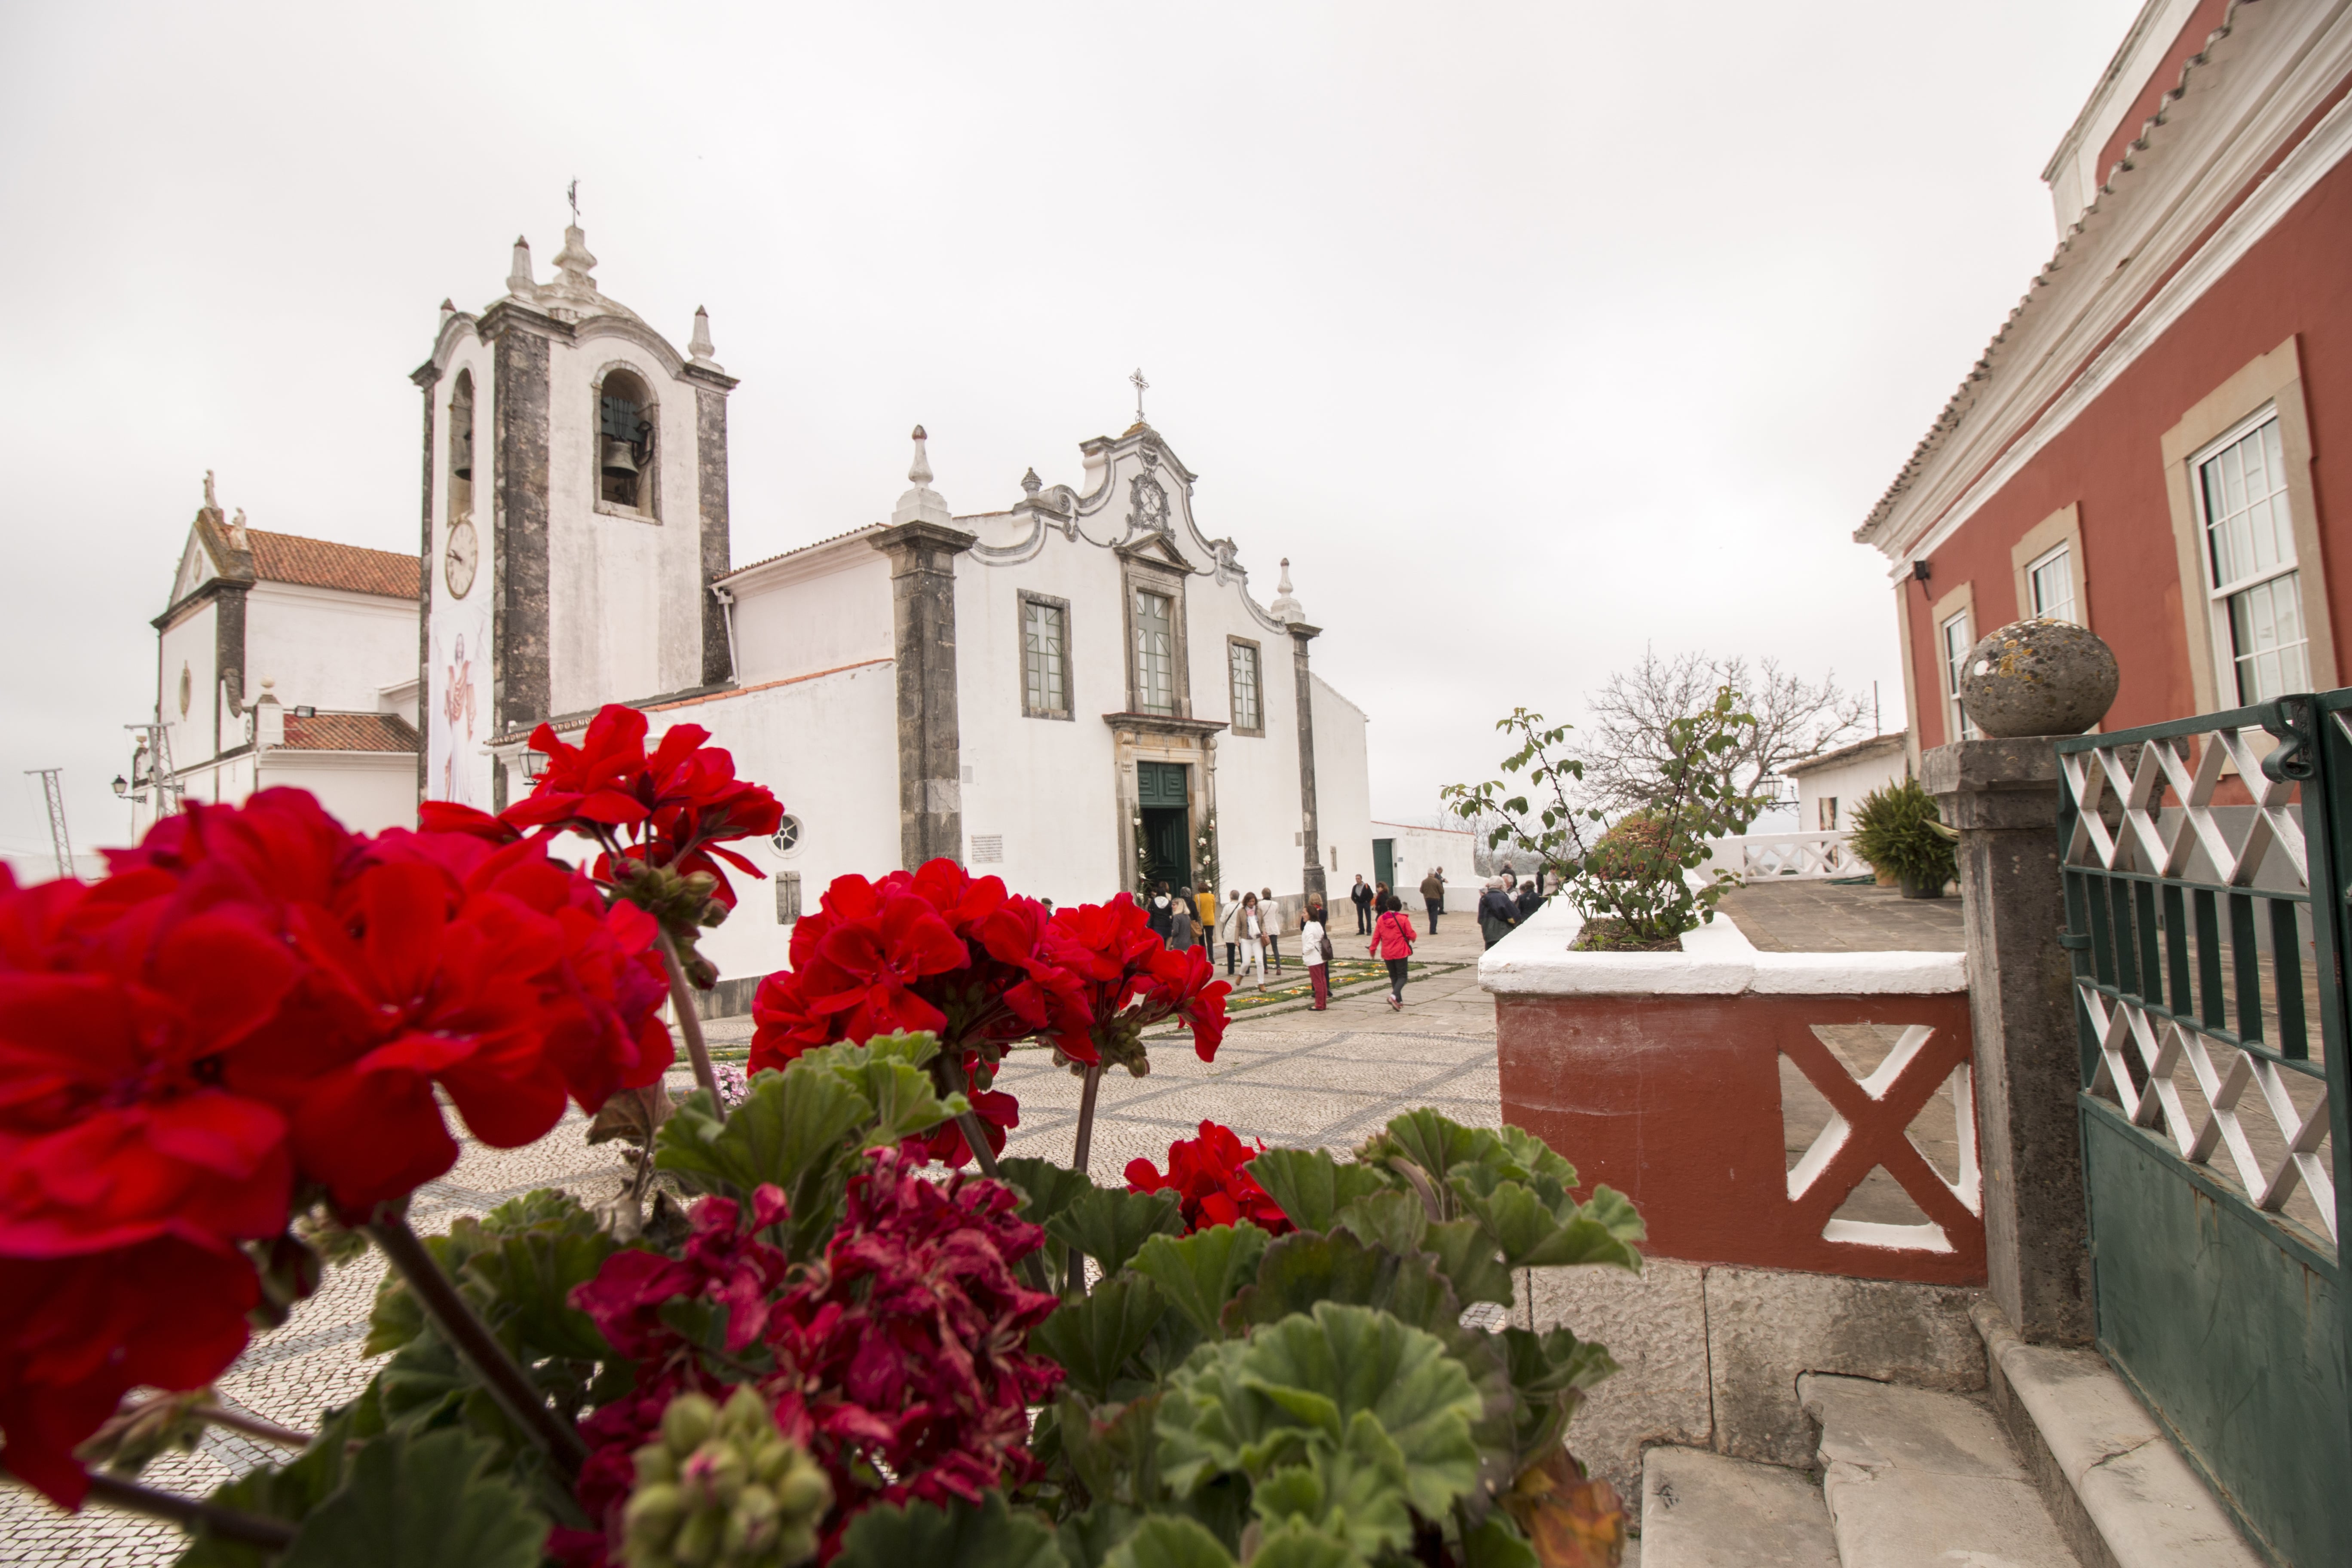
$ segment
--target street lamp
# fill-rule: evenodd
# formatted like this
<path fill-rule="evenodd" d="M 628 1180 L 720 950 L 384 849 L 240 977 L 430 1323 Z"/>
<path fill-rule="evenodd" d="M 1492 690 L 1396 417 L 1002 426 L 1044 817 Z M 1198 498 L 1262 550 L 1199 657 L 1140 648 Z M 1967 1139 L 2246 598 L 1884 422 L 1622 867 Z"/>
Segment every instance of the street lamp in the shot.
<path fill-rule="evenodd" d="M 111 782 L 112 792 L 119 797 L 126 796 L 130 784 L 124 776 L 118 773 Z"/>
<path fill-rule="evenodd" d="M 527 750 L 522 756 L 522 766 L 526 781 L 535 783 L 543 776 L 550 759 L 546 753 L 534 750 Z"/>

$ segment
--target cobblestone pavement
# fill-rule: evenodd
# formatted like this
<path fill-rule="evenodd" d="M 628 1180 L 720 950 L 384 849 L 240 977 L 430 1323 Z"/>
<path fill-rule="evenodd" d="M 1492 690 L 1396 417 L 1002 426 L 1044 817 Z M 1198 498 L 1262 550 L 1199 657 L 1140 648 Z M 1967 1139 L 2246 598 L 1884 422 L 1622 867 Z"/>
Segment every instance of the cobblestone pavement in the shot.
<path fill-rule="evenodd" d="M 1937 900 L 1907 900 L 1895 889 L 1810 881 L 1755 883 L 1729 892 L 1720 906 L 1758 950 L 1771 952 L 1911 951 L 1959 952 L 1965 949 L 1961 900 L 1955 895 Z"/>
<path fill-rule="evenodd" d="M 1091 1173 L 1108 1184 L 1139 1154 L 1164 1166 L 1167 1145 L 1210 1117 L 1271 1145 L 1350 1147 L 1401 1110 L 1427 1103 L 1465 1122 L 1495 1125 L 1499 1120 L 1492 1003 L 1475 984 L 1476 930 L 1467 920 L 1448 920 L 1441 935 L 1420 947 L 1433 973 L 1410 984 L 1402 1014 L 1387 1007 L 1385 983 L 1335 996 L 1328 1011 L 1272 1010 L 1235 1022 L 1213 1064 L 1198 1061 L 1185 1036 L 1153 1040 L 1151 1074 L 1139 1080 L 1115 1072 L 1100 1089 Z M 323 1409 L 355 1396 L 376 1369 L 358 1353 L 382 1266 L 373 1257 L 331 1274 L 282 1328 L 258 1338 L 219 1385 L 227 1402 L 285 1426 L 308 1430 Z M 584 1122 L 575 1112 L 536 1145 L 501 1152 L 468 1142 L 456 1169 L 418 1193 L 411 1221 L 426 1233 L 541 1186 L 562 1186 L 588 1200 L 607 1195 L 619 1170 L 616 1155 L 582 1142 Z M 69 1517 L 16 1487 L 0 1486 L 0 1563 L 148 1566 L 172 1563 L 185 1542 L 175 1527 L 95 1509 Z M 1007 1152 L 1067 1161 L 1073 1146 L 1079 1084 L 1041 1051 L 1022 1051 L 1008 1060 L 999 1084 L 1022 1100 L 1022 1121 Z M 264 1445 L 217 1430 L 201 1449 L 153 1462 L 141 1479 L 161 1489 L 197 1496 L 274 1456 Z M 741 1044 L 751 1032 L 748 1020 L 722 1020 L 710 1026 L 714 1044 Z M 1360 951 L 1345 933 L 1333 939 L 1342 956 Z M 679 1073 L 673 1092 L 691 1087 Z"/>

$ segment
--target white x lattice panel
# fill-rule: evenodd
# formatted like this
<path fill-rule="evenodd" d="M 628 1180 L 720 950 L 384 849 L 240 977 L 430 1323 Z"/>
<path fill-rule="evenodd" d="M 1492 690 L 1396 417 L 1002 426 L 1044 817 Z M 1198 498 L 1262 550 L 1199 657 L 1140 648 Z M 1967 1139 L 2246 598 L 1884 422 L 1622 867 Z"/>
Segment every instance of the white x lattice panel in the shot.
<path fill-rule="evenodd" d="M 2130 1002 L 2110 998 L 2088 984 L 2077 984 L 2100 1043 L 2101 1058 L 2090 1092 L 2112 1094 L 2136 1125 L 2167 1132 L 2184 1162 L 2209 1165 L 2217 1151 L 2226 1150 L 2240 1182 L 2260 1209 L 2277 1214 L 2300 1183 L 2308 1187 L 2331 1242 L 2338 1240 L 2333 1181 L 2320 1147 L 2329 1130 L 2328 1096 L 2323 1081 L 2315 1104 L 2300 1110 L 2291 1097 L 2286 1069 L 2251 1052 L 2233 1052 L 2226 1070 L 2217 1068 L 2208 1040 L 2196 1031 Z M 2249 1086 L 2258 1089 L 2285 1145 L 2266 1162 L 2238 1111 Z M 2182 1092 L 2176 1070 L 2184 1064 L 2189 1068 L 2197 1103 Z M 2127 1052 L 2137 1056 L 2146 1074 L 2145 1087 L 2134 1088 Z"/>
<path fill-rule="evenodd" d="M 2060 764 L 2079 809 L 2065 857 L 2067 864 L 2178 878 L 2183 875 L 2192 852 L 2201 846 L 2215 868 L 2217 880 L 2231 887 L 2250 887 L 2273 843 L 2282 845 L 2300 883 L 2305 875 L 2304 831 L 2289 805 L 2295 784 L 2266 778 L 2259 763 L 2273 738 L 2262 730 L 2222 729 L 2199 735 L 2141 742 L 2136 767 L 2127 765 L 2126 747 L 2111 746 L 2060 754 Z M 2212 803 L 2228 763 L 2253 801 L 2242 831 L 2234 837 Z M 2119 829 L 2111 832 L 2100 811 L 2110 788 L 2121 805 Z M 2168 787 L 2179 804 L 2180 815 L 2167 836 L 2160 813 Z"/>

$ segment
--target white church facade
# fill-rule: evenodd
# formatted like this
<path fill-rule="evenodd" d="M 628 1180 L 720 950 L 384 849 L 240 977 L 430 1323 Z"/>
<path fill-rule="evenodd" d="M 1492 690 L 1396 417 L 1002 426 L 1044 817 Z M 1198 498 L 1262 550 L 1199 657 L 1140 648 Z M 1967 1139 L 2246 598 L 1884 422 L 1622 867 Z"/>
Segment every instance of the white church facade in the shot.
<path fill-rule="evenodd" d="M 744 847 L 774 881 L 743 888 L 737 914 L 705 942 L 724 974 L 753 977 L 784 963 L 790 923 L 832 879 L 948 857 L 1055 902 L 1100 900 L 1150 874 L 1197 881 L 1213 853 L 1218 890 L 1269 888 L 1291 904 L 1371 865 L 1365 715 L 1312 669 L 1312 626 L 1285 579 L 1271 605 L 1254 599 L 1235 544 L 1195 518 L 1193 475 L 1149 424 L 1081 444 L 1077 483 L 1045 486 L 1032 470 L 1005 509 L 958 515 L 934 489 L 919 428 L 908 488 L 887 518 L 747 566 L 732 564 L 727 483 L 729 377 L 716 362 L 702 313 L 685 352 L 599 290 L 576 226 L 543 284 L 519 240 L 506 293 L 478 314 L 445 307 L 431 358 L 414 374 L 424 399 L 423 599 L 406 604 L 415 728 L 409 800 L 452 799 L 495 810 L 529 791 L 528 735 L 543 720 L 573 739 L 605 701 L 643 708 L 656 730 L 694 721 L 735 754 L 739 773 L 773 787 L 791 816 L 775 842 Z"/>

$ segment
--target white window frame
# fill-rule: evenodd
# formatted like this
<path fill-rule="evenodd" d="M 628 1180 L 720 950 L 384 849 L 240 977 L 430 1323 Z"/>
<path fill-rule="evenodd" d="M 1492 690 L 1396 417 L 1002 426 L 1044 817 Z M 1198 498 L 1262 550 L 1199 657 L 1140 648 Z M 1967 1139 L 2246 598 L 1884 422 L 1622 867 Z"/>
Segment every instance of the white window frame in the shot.
<path fill-rule="evenodd" d="M 2031 615 L 2064 620 L 2076 625 L 2084 624 L 2074 585 L 2074 543 L 2070 541 L 2056 545 L 2028 563 L 2024 569 L 2028 592 L 2032 595 Z M 2045 601 L 2042 589 L 2044 576 L 2054 570 L 2063 588 L 2063 601 Z M 2064 614 L 2053 614 L 2053 604 L 2063 602 Z"/>
<path fill-rule="evenodd" d="M 2190 499 L 2194 512 L 2202 583 L 2206 595 L 2217 690 L 2225 707 L 2243 706 L 2291 691 L 2311 689 L 2310 627 L 2304 605 L 2301 553 L 2294 537 L 2293 500 L 2284 451 L 2284 432 L 2278 406 L 2271 402 L 2193 454 L 2189 462 Z M 2207 470 L 2240 445 L 2267 428 L 2273 432 L 2264 452 L 2269 489 L 2263 499 L 2272 510 L 2273 540 L 2284 542 L 2279 560 L 2223 583 L 2215 556 L 2216 524 L 2210 510 Z M 2244 667 L 2262 655 L 2241 656 L 2231 607 L 2259 593 L 2275 604 L 2282 594 L 2294 616 L 2298 637 L 2270 650 L 2280 658 L 2280 687 L 2265 696 L 2247 692 Z"/>
<path fill-rule="evenodd" d="M 1968 717 L 1960 696 L 1959 684 L 1969 652 L 1974 646 L 1972 605 L 1966 605 L 1937 623 L 1939 664 L 1943 673 L 1946 731 L 1954 739 L 1979 739 L 1981 732 Z M 1956 626 L 1960 627 L 1963 635 L 1957 658 L 1952 653 L 1951 628 Z"/>

